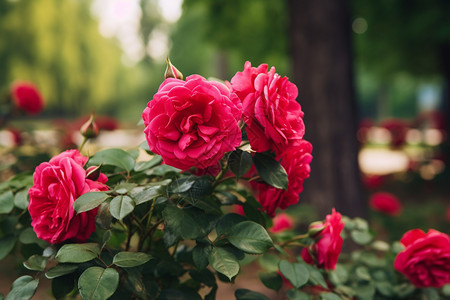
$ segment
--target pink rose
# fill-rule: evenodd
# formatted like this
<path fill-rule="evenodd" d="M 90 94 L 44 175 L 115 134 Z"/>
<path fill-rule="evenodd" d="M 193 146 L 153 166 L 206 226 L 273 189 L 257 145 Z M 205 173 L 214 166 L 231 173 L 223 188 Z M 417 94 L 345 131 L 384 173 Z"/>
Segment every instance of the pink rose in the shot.
<path fill-rule="evenodd" d="M 372 195 L 369 200 L 369 204 L 371 208 L 375 211 L 381 212 L 392 216 L 396 216 L 400 214 L 402 210 L 402 206 L 400 202 L 396 196 L 390 193 L 384 192 L 377 192 Z"/>
<path fill-rule="evenodd" d="M 38 89 L 35 85 L 29 82 L 19 82 L 21 81 L 13 83 L 12 87 L 10 92 L 14 103 L 18 109 L 25 112 L 30 115 L 34 115 L 38 114 L 42 111 L 44 106 L 44 102 L 43 98 Z"/>
<path fill-rule="evenodd" d="M 450 238 L 447 234 L 431 229 L 426 233 L 419 229 L 414 229 L 405 233 L 400 241 L 406 248 L 398 254 L 395 259 L 394 264 L 395 269 L 404 274 L 416 287 L 434 287 L 438 288 L 450 283 Z"/>
<path fill-rule="evenodd" d="M 321 231 L 314 237 L 316 241 L 310 247 L 302 249 L 301 256 L 304 261 L 309 264 L 315 264 L 319 268 L 327 269 L 325 270 L 335 269 L 341 251 L 343 240 L 341 234 L 345 224 L 341 221 L 341 214 L 332 209 L 332 214 L 326 216 L 326 221 L 322 224 L 316 224 L 311 227 L 314 228 L 320 228 L 324 226 L 324 229 Z"/>
<path fill-rule="evenodd" d="M 276 73 L 273 66 L 268 73 L 266 64 L 261 65 L 257 68 L 251 67 L 250 62 L 245 62 L 244 72 L 237 72 L 235 76 L 231 79 L 231 86 L 242 102 L 243 106 L 243 112 L 247 135 L 252 149 L 257 152 L 264 152 L 270 150 L 274 150 L 277 156 L 280 156 L 286 148 L 296 146 L 300 144 L 305 131 L 305 127 L 303 121 L 303 113 L 300 105 L 296 100 L 298 93 L 297 87 L 289 81 L 287 77 L 282 77 Z"/>
<path fill-rule="evenodd" d="M 29 191 L 30 199 L 28 209 L 30 213 L 34 230 L 39 238 L 54 244 L 69 240 L 77 242 L 83 242 L 88 239 L 92 232 L 95 231 L 95 217 L 97 213 L 97 209 L 78 214 L 74 211 L 73 206 L 74 201 L 81 195 L 88 192 L 97 191 L 105 191 L 109 188 L 105 185 L 107 178 L 104 174 L 100 173 L 96 181 L 86 178 L 87 174 L 83 167 L 88 159 L 79 153 L 79 150 L 68 150 L 54 157 L 48 162 L 41 163 L 36 169 L 33 176 L 34 180 L 34 184 Z"/>
<path fill-rule="evenodd" d="M 251 182 L 251 186 L 257 191 L 257 201 L 261 204 L 264 211 L 266 211 L 269 216 L 273 217 L 277 208 L 285 209 L 289 206 L 295 204 L 299 201 L 299 195 L 303 190 L 303 181 L 310 176 L 310 164 L 312 160 L 312 146 L 307 140 L 302 140 L 300 144 L 296 147 L 290 148 L 281 154 L 281 164 L 287 172 L 288 178 L 288 189 L 284 190 L 275 188 L 264 183 Z"/>
<path fill-rule="evenodd" d="M 288 214 L 284 213 L 278 213 L 273 219 L 273 225 L 269 230 L 270 232 L 275 233 L 281 232 L 287 230 L 292 229 L 294 225 L 294 221 L 293 220 Z"/>
<path fill-rule="evenodd" d="M 198 75 L 187 76 L 186 81 L 172 78 L 168 78 L 162 83 L 154 97 L 148 104 L 143 113 L 145 128 L 144 132 L 151 151 L 160 155 L 166 164 L 185 170 L 194 167 L 202 169 L 214 165 L 222 158 L 225 153 L 233 150 L 240 145 L 242 137 L 238 122 L 241 118 L 242 113 L 241 104 L 237 96 L 221 83 L 213 81 L 209 81 Z"/>

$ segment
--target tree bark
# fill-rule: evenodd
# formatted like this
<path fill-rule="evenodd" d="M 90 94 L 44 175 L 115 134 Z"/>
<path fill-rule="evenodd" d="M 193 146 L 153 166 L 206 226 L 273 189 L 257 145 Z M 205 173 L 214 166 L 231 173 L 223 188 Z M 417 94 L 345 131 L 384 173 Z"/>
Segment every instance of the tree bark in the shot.
<path fill-rule="evenodd" d="M 358 153 L 358 146 L 356 135 L 358 119 L 353 86 L 353 80 L 350 19 L 348 3 L 344 0 L 288 0 L 290 20 L 291 51 L 293 63 L 293 80 L 299 88 L 299 101 L 305 114 L 306 133 L 305 138 L 313 144 L 313 161 L 311 165 L 311 177 L 305 181 L 304 190 L 300 197 L 300 203 L 309 203 L 317 207 L 321 215 L 329 213 L 334 206 L 339 212 L 352 217 L 357 216 L 365 216 L 366 209 L 365 200 L 362 195 L 357 157 Z"/>

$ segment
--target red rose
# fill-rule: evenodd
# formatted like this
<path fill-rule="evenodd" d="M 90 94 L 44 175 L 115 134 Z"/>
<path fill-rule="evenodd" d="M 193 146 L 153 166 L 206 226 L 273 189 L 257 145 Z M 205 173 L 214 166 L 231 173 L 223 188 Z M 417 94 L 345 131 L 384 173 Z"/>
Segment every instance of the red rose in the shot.
<path fill-rule="evenodd" d="M 426 233 L 419 229 L 414 229 L 405 233 L 400 241 L 406 248 L 397 255 L 394 262 L 394 268 L 403 274 L 417 287 L 434 287 L 438 288 L 450 283 L 450 238 L 447 234 L 431 229 Z"/>
<path fill-rule="evenodd" d="M 163 82 L 143 113 L 145 128 L 144 132 L 151 151 L 162 156 L 165 163 L 184 170 L 194 167 L 202 169 L 216 164 L 226 152 L 234 150 L 240 144 L 242 137 L 238 122 L 242 115 L 240 102 L 237 96 L 224 85 L 218 82 L 209 81 L 198 75 L 187 76 L 186 81 L 172 78 L 168 78 Z"/>
<path fill-rule="evenodd" d="M 273 217 L 277 208 L 285 209 L 292 204 L 296 204 L 299 200 L 299 195 L 303 190 L 303 181 L 310 176 L 310 164 L 312 160 L 312 146 L 307 140 L 302 140 L 300 144 L 296 147 L 287 149 L 281 156 L 281 164 L 287 172 L 288 178 L 288 189 L 284 190 L 275 188 L 264 183 L 251 182 L 251 186 L 257 191 L 257 201 L 261 204 L 264 211 L 266 211 L 269 216 Z"/>
<path fill-rule="evenodd" d="M 85 242 L 95 229 L 95 217 L 97 213 L 97 209 L 78 214 L 74 211 L 73 206 L 74 201 L 82 194 L 93 191 L 104 191 L 109 189 L 105 184 L 108 178 L 103 174 L 100 174 L 96 182 L 86 178 L 86 171 L 82 168 L 88 159 L 80 154 L 78 150 L 68 150 L 54 157 L 48 162 L 41 163 L 36 169 L 33 176 L 34 180 L 34 184 L 29 191 L 30 199 L 28 209 L 30 213 L 34 230 L 39 238 L 54 244 L 69 240 L 77 242 Z"/>
<path fill-rule="evenodd" d="M 344 224 L 341 220 L 341 214 L 332 209 L 332 214 L 326 216 L 326 221 L 322 224 L 316 224 L 311 227 L 314 228 L 319 228 L 324 226 L 323 230 L 319 232 L 315 238 L 316 242 L 307 248 L 303 248 L 301 254 L 303 260 L 309 264 L 316 264 L 318 268 L 322 268 L 328 270 L 335 269 L 341 251 L 343 240 L 340 234 L 344 228 Z"/>
<path fill-rule="evenodd" d="M 44 102 L 43 98 L 38 89 L 35 85 L 29 82 L 15 82 L 11 87 L 11 95 L 15 105 L 19 109 L 25 112 L 30 115 L 34 115 L 38 114 L 42 111 L 44 106 Z"/>
<path fill-rule="evenodd" d="M 399 148 L 405 144 L 406 142 L 406 136 L 409 128 L 409 124 L 405 121 L 398 119 L 390 119 L 383 121 L 380 126 L 388 130 L 391 136 L 391 139 L 390 146 L 395 149 Z"/>
<path fill-rule="evenodd" d="M 392 216 L 396 216 L 400 214 L 402 210 L 402 206 L 397 197 L 391 193 L 383 192 L 377 192 L 372 195 L 369 200 L 369 204 L 371 208 L 375 211 L 381 212 Z"/>
<path fill-rule="evenodd" d="M 296 100 L 298 93 L 297 87 L 289 81 L 287 77 L 282 77 L 275 72 L 274 66 L 267 73 L 267 65 L 261 65 L 257 68 L 252 68 L 250 62 L 245 62 L 244 72 L 239 72 L 232 78 L 231 83 L 234 92 L 238 95 L 242 102 L 243 106 L 243 112 L 247 135 L 252 149 L 257 152 L 264 152 L 270 150 L 274 150 L 278 158 L 286 148 L 299 145 L 305 132 L 305 127 L 303 121 L 303 113 L 300 105 Z"/>
<path fill-rule="evenodd" d="M 273 233 L 281 232 L 287 230 L 292 229 L 294 225 L 294 221 L 293 220 L 288 214 L 284 213 L 278 213 L 273 219 L 273 226 L 268 230 Z"/>

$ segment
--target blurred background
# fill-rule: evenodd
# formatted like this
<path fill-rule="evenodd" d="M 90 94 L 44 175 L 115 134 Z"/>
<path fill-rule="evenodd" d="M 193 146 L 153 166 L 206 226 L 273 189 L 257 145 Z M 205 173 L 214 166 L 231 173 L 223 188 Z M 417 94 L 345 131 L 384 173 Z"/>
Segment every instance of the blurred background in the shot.
<path fill-rule="evenodd" d="M 196 74 L 228 80 L 250 60 L 254 66 L 264 63 L 274 66 L 280 75 L 288 77 L 299 86 L 299 101 L 305 113 L 306 135 L 314 147 L 311 177 L 305 184 L 300 203 L 314 207 L 315 217 L 323 217 L 334 206 L 347 215 L 369 217 L 385 238 L 398 239 L 405 230 L 415 227 L 448 230 L 450 218 L 448 123 L 449 110 L 448 85 L 450 78 L 450 2 L 445 0 L 422 1 L 418 0 L 313 1 L 299 0 L 272 1 L 266 0 L 229 1 L 193 0 L 0 0 L 0 93 L 7 96 L 12 83 L 18 80 L 32 81 L 40 90 L 45 101 L 45 109 L 37 116 L 16 115 L 0 133 L 2 155 L 0 172 L 3 178 L 28 169 L 61 150 L 79 145 L 78 128 L 92 111 L 103 118 L 102 132 L 96 141 L 102 146 L 124 146 L 137 145 L 143 141 L 142 128 L 137 126 L 142 112 L 162 81 L 167 56 L 184 75 Z M 392 201 L 371 199 L 379 192 L 385 192 L 395 197 L 401 207 L 401 211 L 392 208 Z M 38 129 L 51 128 L 51 134 Z"/>

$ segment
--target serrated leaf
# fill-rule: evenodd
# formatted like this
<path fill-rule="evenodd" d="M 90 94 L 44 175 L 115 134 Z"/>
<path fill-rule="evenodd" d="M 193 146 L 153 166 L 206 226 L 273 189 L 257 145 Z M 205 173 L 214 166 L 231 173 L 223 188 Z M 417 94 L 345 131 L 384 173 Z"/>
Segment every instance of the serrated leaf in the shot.
<path fill-rule="evenodd" d="M 165 189 L 166 185 L 155 185 L 141 191 L 137 193 L 132 195 L 133 198 L 136 204 L 137 205 L 150 201 L 155 198 L 159 196 L 163 196 L 165 193 Z"/>
<path fill-rule="evenodd" d="M 47 258 L 40 255 L 35 254 L 30 257 L 24 262 L 23 263 L 24 267 L 25 267 L 30 270 L 37 271 L 42 271 L 45 269 L 47 261 Z"/>
<path fill-rule="evenodd" d="M 193 185 L 198 178 L 199 177 L 193 176 L 189 176 L 187 177 L 183 177 L 179 179 L 172 182 L 169 186 L 169 188 L 170 192 L 175 193 L 183 193 L 188 191 Z"/>
<path fill-rule="evenodd" d="M 29 196 L 28 193 L 28 189 L 24 189 L 16 193 L 14 197 L 14 204 L 17 208 L 22 209 L 27 209 L 28 207 L 28 200 Z"/>
<path fill-rule="evenodd" d="M 301 263 L 291 263 L 285 260 L 281 260 L 283 261 L 280 261 L 279 266 L 280 271 L 286 279 L 288 279 L 295 288 L 298 288 L 306 284 L 309 278 L 309 273 L 307 268 Z"/>
<path fill-rule="evenodd" d="M 110 203 L 110 209 L 111 215 L 115 218 L 119 220 L 121 220 L 124 218 L 134 210 L 135 203 L 134 203 L 133 199 L 128 196 L 120 195 L 115 197 L 114 197 Z"/>
<path fill-rule="evenodd" d="M 241 177 L 249 171 L 253 163 L 252 155 L 248 153 L 239 149 L 234 150 L 236 151 L 231 152 L 231 153 L 228 160 L 228 165 L 230 169 L 238 178 Z"/>
<path fill-rule="evenodd" d="M 149 261 L 153 257 L 149 254 L 140 252 L 119 252 L 114 256 L 113 260 L 113 264 L 114 264 L 120 267 L 133 267 L 144 264 L 145 263 Z"/>
<path fill-rule="evenodd" d="M 32 298 L 37 288 L 39 281 L 38 279 L 32 279 L 34 278 L 28 275 L 25 275 L 20 277 L 13 282 L 11 291 L 9 293 L 6 297 L 6 300 L 27 300 Z"/>
<path fill-rule="evenodd" d="M 244 221 L 247 221 L 247 218 L 241 215 L 233 213 L 229 213 L 221 217 L 218 222 L 216 226 L 216 231 L 218 236 L 224 235 L 228 234 L 228 233 L 232 226 Z"/>
<path fill-rule="evenodd" d="M 226 276 L 231 281 L 232 278 L 238 274 L 240 268 L 239 263 L 237 259 L 233 254 L 228 251 L 224 249 L 219 247 L 214 247 L 208 257 L 209 263 L 213 269 L 222 274 Z"/>
<path fill-rule="evenodd" d="M 79 213 L 85 212 L 93 209 L 97 207 L 101 204 L 107 199 L 109 198 L 109 195 L 104 192 L 89 192 L 84 194 L 83 194 L 77 198 L 73 204 L 73 207 L 76 212 Z"/>
<path fill-rule="evenodd" d="M 66 264 L 60 264 L 48 270 L 45 274 L 45 276 L 49 279 L 57 278 L 58 277 L 69 274 L 73 272 L 78 269 L 78 265 Z"/>
<path fill-rule="evenodd" d="M 268 288 L 277 291 L 282 288 L 282 278 L 277 272 L 265 273 L 261 273 L 260 271 L 259 276 L 259 277 L 262 283 Z"/>
<path fill-rule="evenodd" d="M 114 294 L 117 288 L 119 281 L 119 275 L 117 271 L 113 268 L 109 268 L 105 269 L 100 267 L 90 267 L 83 272 L 80 277 L 78 281 L 78 287 L 80 294 L 84 300 L 96 300 L 107 299 Z"/>
<path fill-rule="evenodd" d="M 235 292 L 235 294 L 236 300 L 268 300 L 270 299 L 266 296 L 260 293 L 253 291 L 245 289 L 237 289 Z"/>
<path fill-rule="evenodd" d="M 250 221 L 244 221 L 232 226 L 226 236 L 230 243 L 237 248 L 247 253 L 254 254 L 260 254 L 265 252 L 274 245 L 269 235 L 265 229 L 260 225 L 254 222 Z"/>
<path fill-rule="evenodd" d="M 62 246 L 57 253 L 55 258 L 61 263 L 80 263 L 84 262 L 89 261 L 99 256 L 100 252 L 100 249 L 97 243 L 86 243 L 84 244 L 67 244 Z"/>
<path fill-rule="evenodd" d="M 285 170 L 281 165 L 281 164 L 274 159 L 268 155 L 263 153 L 256 153 L 254 157 L 254 161 L 255 167 L 260 177 L 268 184 L 276 188 L 286 190 L 288 186 L 288 179 L 287 174 Z"/>
<path fill-rule="evenodd" d="M 123 169 L 129 171 L 133 170 L 135 164 L 135 160 L 131 154 L 121 149 L 116 148 L 107 149 L 102 151 L 97 152 L 89 161 L 89 165 L 99 165 L 101 164 L 106 165 L 110 165 L 118 167 Z"/>
<path fill-rule="evenodd" d="M 0 214 L 8 214 L 13 210 L 14 206 L 14 196 L 12 192 L 11 191 L 7 191 L 1 194 L 0 195 Z"/>

